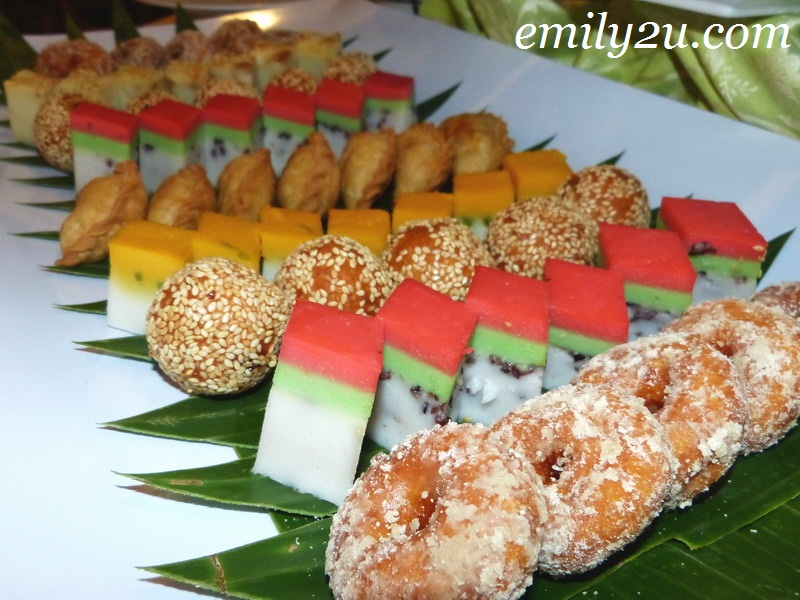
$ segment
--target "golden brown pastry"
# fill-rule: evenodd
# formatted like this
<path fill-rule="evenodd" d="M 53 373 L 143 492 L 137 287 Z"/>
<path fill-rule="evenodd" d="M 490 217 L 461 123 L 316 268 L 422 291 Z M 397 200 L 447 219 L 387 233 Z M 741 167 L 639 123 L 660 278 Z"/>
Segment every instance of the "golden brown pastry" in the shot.
<path fill-rule="evenodd" d="M 512 151 L 515 142 L 508 136 L 507 125 L 501 117 L 487 112 L 480 113 L 464 113 L 447 118 L 439 125 L 454 153 L 453 174 L 493 171 L 500 168 L 503 157 Z"/>
<path fill-rule="evenodd" d="M 182 60 L 197 63 L 204 61 L 209 52 L 207 36 L 198 30 L 187 29 L 179 32 L 166 44 L 165 49 L 167 55 L 170 60 Z"/>
<path fill-rule="evenodd" d="M 210 99 L 219 94 L 226 94 L 246 97 L 260 99 L 259 94 L 253 85 L 230 79 L 214 79 L 205 82 L 197 91 L 195 105 L 202 108 Z"/>
<path fill-rule="evenodd" d="M 308 71 L 298 68 L 290 68 L 274 76 L 269 82 L 271 85 L 311 94 L 316 93 L 319 81 Z"/>
<path fill-rule="evenodd" d="M 191 164 L 165 179 L 152 196 L 147 213 L 148 220 L 176 227 L 193 230 L 197 229 L 200 217 L 203 211 L 216 211 L 217 201 L 214 188 L 207 176 L 204 167 L 198 164 Z"/>
<path fill-rule="evenodd" d="M 148 197 L 136 164 L 132 161 L 125 161 L 117 164 L 112 174 L 89 181 L 79 192 L 73 210 L 63 223 L 60 232 L 60 242 L 62 257 L 55 263 L 60 266 L 73 266 L 78 264 L 100 260 L 108 256 L 108 242 L 119 230 L 125 222 L 142 219 L 146 216 Z"/>
<path fill-rule="evenodd" d="M 386 190 L 392 179 L 397 158 L 397 136 L 392 128 L 379 131 L 360 132 L 350 137 L 345 147 L 340 161 L 341 169 L 341 187 L 345 208 L 369 208 L 382 193 Z"/>
<path fill-rule="evenodd" d="M 96 43 L 83 39 L 76 39 L 72 40 L 62 40 L 46 45 L 37 56 L 35 72 L 54 78 L 62 78 L 80 69 L 90 70 L 100 74 L 108 74 L 112 69 L 112 60 L 109 52 Z"/>
<path fill-rule="evenodd" d="M 332 59 L 325 68 L 322 74 L 322 78 L 328 78 L 358 85 L 363 85 L 367 78 L 377 70 L 377 65 L 373 57 L 363 52 L 348 52 L 340 55 Z"/>
<path fill-rule="evenodd" d="M 168 57 L 165 49 L 158 41 L 151 37 L 147 36 L 138 36 L 125 41 L 118 44 L 111 53 L 111 57 L 115 68 L 124 65 L 133 65 L 146 68 L 155 69 L 162 69 L 168 63 Z"/>
<path fill-rule="evenodd" d="M 341 177 L 338 161 L 326 139 L 321 133 L 315 131 L 310 134 L 306 143 L 296 149 L 290 157 L 279 179 L 277 193 L 278 203 L 285 208 L 325 214 L 336 204 L 339 194 Z"/>
<path fill-rule="evenodd" d="M 395 175 L 395 193 L 435 191 L 449 178 L 453 163 L 453 153 L 444 135 L 439 128 L 430 123 L 422 122 L 413 124 L 398 136 L 398 154 Z"/>
<path fill-rule="evenodd" d="M 221 173 L 218 181 L 219 203 L 218 212 L 252 221 L 257 221 L 262 207 L 274 204 L 276 188 L 276 176 L 272 166 L 270 153 L 268 149 L 261 148 L 253 152 L 241 155 L 235 158 L 228 163 Z"/>
<path fill-rule="evenodd" d="M 181 101 L 174 94 L 162 89 L 154 89 L 148 91 L 132 100 L 125 108 L 126 112 L 133 114 L 139 114 L 145 109 L 155 105 L 164 100 L 168 99 L 176 101 Z"/>
<path fill-rule="evenodd" d="M 241 54 L 250 50 L 256 42 L 260 39 L 262 34 L 259 26 L 255 21 L 247 19 L 230 19 L 221 24 L 210 36 L 208 40 L 208 44 L 209 50 L 213 53 L 223 52 L 228 53 Z"/>

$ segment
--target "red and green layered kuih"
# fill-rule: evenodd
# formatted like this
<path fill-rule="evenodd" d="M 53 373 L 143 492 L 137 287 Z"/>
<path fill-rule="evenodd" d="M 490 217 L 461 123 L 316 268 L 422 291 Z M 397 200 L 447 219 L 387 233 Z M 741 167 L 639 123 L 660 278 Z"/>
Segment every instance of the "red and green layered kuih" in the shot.
<path fill-rule="evenodd" d="M 137 137 L 138 133 L 138 118 L 133 114 L 89 102 L 82 102 L 73 109 L 70 118 L 71 131 L 70 135 L 74 154 L 74 175 L 76 192 L 80 190 L 83 186 L 93 179 L 111 174 L 116 164 L 128 160 L 137 161 L 138 155 Z"/>
<path fill-rule="evenodd" d="M 289 158 L 296 149 L 306 141 L 310 133 L 315 130 L 316 116 L 315 96 L 304 92 L 270 84 L 265 89 L 262 112 L 262 146 L 270 150 L 273 168 L 278 175 L 282 172 Z"/>
<path fill-rule="evenodd" d="M 227 94 L 219 94 L 210 99 L 202 108 L 201 160 L 210 181 L 216 186 L 220 174 L 230 161 L 237 157 L 254 150 L 261 145 L 261 104 L 257 99 Z"/>
<path fill-rule="evenodd" d="M 673 231 L 678 235 L 698 275 L 693 294 L 693 302 L 726 297 L 750 298 L 754 292 L 766 254 L 768 243 L 748 218 L 735 203 L 700 199 L 664 197 L 658 212 L 657 227 Z"/>
<path fill-rule="evenodd" d="M 318 131 L 324 135 L 335 155 L 340 157 L 349 137 L 355 133 L 363 130 L 363 113 L 365 98 L 363 86 L 352 83 L 327 78 L 323 78 L 318 87 L 316 95 L 316 123 Z"/>
<path fill-rule="evenodd" d="M 354 314 L 311 302 L 301 301 L 295 305 L 284 334 L 264 417 L 264 422 L 254 471 L 284 484 L 334 503 L 339 504 L 354 481 L 362 444 L 382 366 L 383 322 L 379 319 Z"/>
<path fill-rule="evenodd" d="M 549 288 L 547 282 L 522 276 L 491 267 L 477 266 L 465 302 L 479 316 L 469 344 L 470 352 L 465 358 L 459 383 L 453 398 L 450 416 L 454 420 L 479 422 L 490 425 L 524 401 L 540 394 L 547 353 L 549 312 Z"/>
<path fill-rule="evenodd" d="M 171 99 L 165 99 L 143 110 L 139 116 L 139 163 L 143 182 L 148 192 L 154 192 L 166 178 L 192 163 L 200 163 L 200 136 L 202 119 L 200 109 Z"/>
<path fill-rule="evenodd" d="M 451 396 L 478 316 L 465 303 L 456 301 L 412 279 L 405 279 L 393 292 L 377 315 L 384 323 L 383 371 L 367 433 L 371 439 L 385 448 L 391 448 L 410 434 L 447 421 Z"/>
<path fill-rule="evenodd" d="M 628 340 L 629 320 L 624 288 L 624 279 L 620 273 L 608 269 L 573 263 L 558 259 L 548 259 L 545 264 L 544 279 L 549 283 L 550 297 L 548 351 L 543 387 L 549 389 L 568 383 L 571 378 L 590 357 Z"/>
<path fill-rule="evenodd" d="M 686 309 L 692 303 L 692 293 L 697 275 L 678 235 L 670 230 L 643 228 L 615 224 L 601 223 L 599 237 L 599 265 L 618 272 L 623 276 L 626 300 L 628 304 L 630 321 L 629 340 L 656 333 Z"/>
<path fill-rule="evenodd" d="M 375 131 L 386 128 L 393 128 L 397 134 L 401 133 L 417 120 L 415 98 L 415 83 L 412 77 L 387 72 L 379 70 L 370 75 L 364 83 L 364 90 L 365 98 L 363 112 L 365 130 Z"/>

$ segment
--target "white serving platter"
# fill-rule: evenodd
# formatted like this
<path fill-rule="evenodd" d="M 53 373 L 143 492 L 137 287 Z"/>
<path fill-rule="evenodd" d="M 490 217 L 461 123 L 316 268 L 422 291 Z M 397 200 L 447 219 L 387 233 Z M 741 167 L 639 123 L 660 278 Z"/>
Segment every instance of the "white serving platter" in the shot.
<path fill-rule="evenodd" d="M 160 407 L 186 396 L 159 377 L 151 365 L 94 354 L 78 348 L 73 342 L 126 335 L 107 327 L 103 318 L 58 310 L 53 306 L 105 299 L 105 281 L 44 272 L 59 256 L 57 243 L 18 237 L 14 233 L 57 230 L 65 214 L 25 204 L 73 198 L 73 193 L 33 187 L 17 180 L 54 173 L 0 161 L 0 265 L 3 392 L 0 396 L 3 489 L 0 495 L 0 524 L 3 597 L 18 598 L 187 600 L 192 594 L 179 586 L 149 575 L 136 567 L 182 560 L 219 551 L 267 537 L 275 531 L 267 515 L 257 511 L 229 510 L 161 496 L 120 475 L 204 466 L 233 459 L 233 451 L 218 447 L 163 440 L 105 430 L 98 425 Z M 435 23 L 359 0 L 296 1 L 272 9 L 244 14 L 266 26 L 341 31 L 349 49 L 383 54 L 381 68 L 416 77 L 418 99 L 424 101 L 457 84 L 458 89 L 431 119 L 434 123 L 457 112 L 489 110 L 504 117 L 520 150 L 554 137 L 549 146 L 564 151 L 574 170 L 622 154 L 618 164 L 641 177 L 655 206 L 664 194 L 736 201 L 769 240 L 800 223 L 796 207 L 800 192 L 800 142 L 621 85 Z M 763 283 L 800 278 L 799 241 L 792 237 Z M 169 25 L 145 30 L 165 42 L 175 30 Z M 108 31 L 89 36 L 108 46 L 114 37 Z M 0 156 L 25 154 L 17 149 L 0 145 Z M 38 49 L 55 38 L 38 36 L 30 40 Z M 200 28 L 210 32 L 220 20 L 198 21 Z M 0 142 L 11 142 L 9 129 L 0 127 Z"/>

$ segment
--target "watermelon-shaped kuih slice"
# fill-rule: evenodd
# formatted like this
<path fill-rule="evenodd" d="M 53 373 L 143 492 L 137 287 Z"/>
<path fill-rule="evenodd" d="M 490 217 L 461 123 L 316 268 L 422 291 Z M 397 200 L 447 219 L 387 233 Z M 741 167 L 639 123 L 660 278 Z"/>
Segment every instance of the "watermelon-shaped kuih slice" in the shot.
<path fill-rule="evenodd" d="M 377 315 L 384 323 L 383 371 L 367 433 L 368 437 L 385 448 L 391 448 L 410 434 L 448 421 L 451 397 L 469 341 L 477 320 L 477 314 L 463 302 L 456 301 L 408 277 L 395 289 Z"/>
<path fill-rule="evenodd" d="M 148 192 L 154 192 L 166 178 L 191 164 L 200 163 L 200 147 L 201 113 L 200 109 L 171 99 L 165 99 L 152 106 L 146 108 L 139 114 L 139 163 L 142 180 Z"/>
<path fill-rule="evenodd" d="M 89 102 L 82 102 L 72 110 L 70 121 L 71 131 L 70 135 L 73 148 L 75 189 L 79 191 L 84 185 L 93 179 L 111 174 L 116 164 L 128 160 L 138 161 L 138 118 L 133 114 Z"/>
<path fill-rule="evenodd" d="M 201 142 L 201 160 L 210 181 L 216 186 L 220 174 L 231 160 L 243 154 L 251 152 L 261 145 L 261 104 L 257 99 L 227 94 L 219 94 L 210 99 L 201 109 L 202 119 Z"/>
<path fill-rule="evenodd" d="M 664 197 L 661 202 L 657 222 L 658 227 L 668 229 L 678 234 L 698 275 L 693 294 L 693 302 L 726 297 L 749 298 L 754 293 L 766 253 L 768 243 L 750 220 L 735 203 L 731 202 L 684 198 Z"/>
<path fill-rule="evenodd" d="M 601 223 L 599 235 L 599 265 L 617 271 L 623 276 L 626 301 L 628 305 L 630 323 L 629 336 L 631 340 L 656 333 L 683 312 L 692 303 L 692 293 L 697 275 L 678 235 L 670 230 L 645 228 L 614 224 Z"/>
<path fill-rule="evenodd" d="M 323 78 L 318 87 L 316 95 L 316 121 L 317 129 L 325 138 L 336 156 L 340 157 L 350 136 L 364 129 L 363 114 L 365 99 L 363 86 L 353 83 L 336 80 L 329 78 Z"/>
<path fill-rule="evenodd" d="M 382 365 L 383 323 L 379 319 L 358 315 L 312 302 L 300 301 L 295 305 L 283 336 L 278 361 L 269 393 L 258 451 L 253 470 L 286 485 L 336 504 L 340 503 L 355 479 L 362 444 Z"/>
<path fill-rule="evenodd" d="M 478 314 L 478 320 L 469 344 L 470 350 L 464 360 L 461 376 L 453 398 L 450 416 L 453 420 L 479 422 L 490 425 L 523 402 L 540 394 L 547 352 L 549 305 L 549 288 L 546 282 L 489 267 L 477 266 L 464 302 Z"/>
<path fill-rule="evenodd" d="M 270 150 L 273 168 L 276 174 L 280 175 L 293 152 L 306 141 L 310 133 L 315 130 L 316 108 L 314 96 L 298 90 L 271 84 L 265 88 L 262 112 L 262 146 Z"/>
<path fill-rule="evenodd" d="M 548 259 L 545 264 L 544 279 L 549 282 L 550 300 L 547 362 L 544 375 L 543 388 L 550 389 L 566 384 L 589 358 L 628 340 L 629 320 L 624 290 L 624 279 L 620 273 L 608 269 L 573 263 L 558 259 Z"/>
<path fill-rule="evenodd" d="M 415 98 L 415 83 L 412 77 L 387 72 L 378 70 L 371 74 L 364 82 L 364 90 L 365 98 L 363 110 L 364 129 L 372 131 L 388 128 L 392 128 L 397 134 L 401 133 L 417 120 Z"/>

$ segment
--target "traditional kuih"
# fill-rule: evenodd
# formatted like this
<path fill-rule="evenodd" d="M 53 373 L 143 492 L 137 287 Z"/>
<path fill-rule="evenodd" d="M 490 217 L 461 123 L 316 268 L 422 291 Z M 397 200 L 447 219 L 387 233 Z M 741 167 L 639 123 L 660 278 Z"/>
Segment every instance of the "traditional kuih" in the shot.
<path fill-rule="evenodd" d="M 341 502 L 354 482 L 364 436 L 382 366 L 383 322 L 376 318 L 357 315 L 315 303 L 301 301 L 295 305 L 282 340 L 278 361 L 268 399 L 254 472 L 336 504 Z"/>
<path fill-rule="evenodd" d="M 601 223 L 599 230 L 599 265 L 621 273 L 624 279 L 625 296 L 628 304 L 630 324 L 629 335 L 630 340 L 657 333 L 684 311 L 692 303 L 692 292 L 697 275 L 678 235 L 671 231 L 605 223 Z"/>
<path fill-rule="evenodd" d="M 415 83 L 412 77 L 381 71 L 376 71 L 369 76 L 364 83 L 364 89 L 365 99 L 363 113 L 365 130 L 379 130 L 385 128 L 392 128 L 398 134 L 406 129 L 417 120 L 415 97 Z"/>
<path fill-rule="evenodd" d="M 547 362 L 544 374 L 543 388 L 550 389 L 566 384 L 589 358 L 628 340 L 629 322 L 622 275 L 618 272 L 587 265 L 582 265 L 558 259 L 549 259 L 545 262 L 544 279 L 549 282 L 550 300 Z"/>
<path fill-rule="evenodd" d="M 261 209 L 260 214 L 260 239 L 262 260 L 261 267 L 262 276 L 273 281 L 286 257 L 302 244 L 322 236 L 323 232 L 321 216 L 317 213 L 268 206 Z"/>
<path fill-rule="evenodd" d="M 216 241 L 219 244 L 207 250 L 213 250 L 216 254 L 202 253 L 206 256 L 213 255 L 226 257 L 247 266 L 256 271 L 260 271 L 261 261 L 260 228 L 258 223 L 232 216 L 214 212 L 208 211 L 202 214 L 198 226 L 198 232 L 202 233 Z M 201 248 L 203 244 L 201 240 L 198 244 Z"/>
<path fill-rule="evenodd" d="M 505 156 L 502 162 L 504 170 L 508 171 L 512 178 L 516 194 L 516 201 L 523 201 L 534 197 L 553 195 L 564 181 L 573 173 L 564 154 L 556 149 L 545 149 L 543 150 L 533 150 L 511 153 Z"/>
<path fill-rule="evenodd" d="M 316 122 L 317 128 L 325 137 L 335 155 L 340 157 L 349 137 L 354 133 L 363 130 L 363 110 L 365 98 L 363 86 L 357 84 L 325 78 L 320 83 L 316 96 Z"/>
<path fill-rule="evenodd" d="M 280 174 L 294 150 L 304 143 L 310 134 L 315 128 L 315 105 L 314 96 L 304 92 L 275 85 L 268 85 L 264 93 L 262 121 L 263 136 L 261 144 L 271 152 L 272 164 L 276 174 Z"/>
<path fill-rule="evenodd" d="M 212 184 L 216 185 L 220 174 L 231 160 L 243 154 L 251 152 L 261 145 L 261 105 L 257 99 L 227 94 L 219 94 L 210 99 L 202 108 L 201 161 Z"/>
<path fill-rule="evenodd" d="M 139 335 L 144 334 L 147 314 L 153 300 L 166 279 L 182 268 L 192 260 L 192 239 L 195 232 L 149 221 L 143 220 L 128 223 L 109 242 L 110 269 L 107 302 L 107 319 L 109 326 Z"/>
<path fill-rule="evenodd" d="M 148 192 L 154 192 L 165 179 L 187 165 L 200 162 L 201 146 L 199 137 L 201 128 L 201 112 L 199 108 L 169 99 L 165 99 L 153 106 L 146 108 L 140 113 L 139 148 L 139 165 L 144 185 Z"/>
<path fill-rule="evenodd" d="M 459 382 L 453 396 L 450 416 L 453 420 L 478 422 L 490 425 L 523 402 L 541 394 L 547 351 L 549 304 L 549 291 L 547 282 L 510 273 L 490 267 L 477 266 L 466 299 L 466 305 L 477 313 L 478 321 L 469 343 L 470 352 L 465 357 Z"/>
<path fill-rule="evenodd" d="M 77 192 L 87 183 L 93 179 L 113 173 L 114 167 L 117 163 L 127 160 L 138 161 L 138 118 L 134 115 L 90 102 L 85 102 L 78 105 L 71 113 L 71 139 L 73 150 L 75 188 Z"/>
<path fill-rule="evenodd" d="M 480 173 L 461 173 L 453 177 L 454 216 L 473 230 L 480 238 L 484 237 L 489 223 L 494 216 L 502 211 L 515 201 L 515 189 L 511 174 L 505 170 L 496 170 Z"/>
<path fill-rule="evenodd" d="M 384 321 L 385 332 L 383 373 L 378 387 L 373 411 L 368 428 L 368 437 L 388 450 L 410 434 L 448 421 L 451 398 L 465 353 L 478 316 L 462 302 L 454 300 L 412 279 L 406 279 L 394 290 L 376 316 Z"/>
<path fill-rule="evenodd" d="M 424 219 L 433 219 L 454 216 L 454 198 L 452 193 L 428 192 L 401 192 L 396 196 L 392 213 L 392 234 L 407 222 Z"/>
<path fill-rule="evenodd" d="M 698 274 L 693 296 L 693 302 L 729 297 L 749 298 L 753 295 L 761 272 L 761 265 L 765 258 L 768 243 L 738 206 L 732 202 L 670 197 L 663 197 L 658 215 L 658 226 L 677 232 Z"/>
<path fill-rule="evenodd" d="M 368 247 L 375 255 L 380 255 L 385 248 L 390 234 L 391 224 L 391 217 L 387 211 L 380 209 L 333 209 L 328 212 L 327 233 L 331 235 L 338 235 L 352 238 Z"/>

